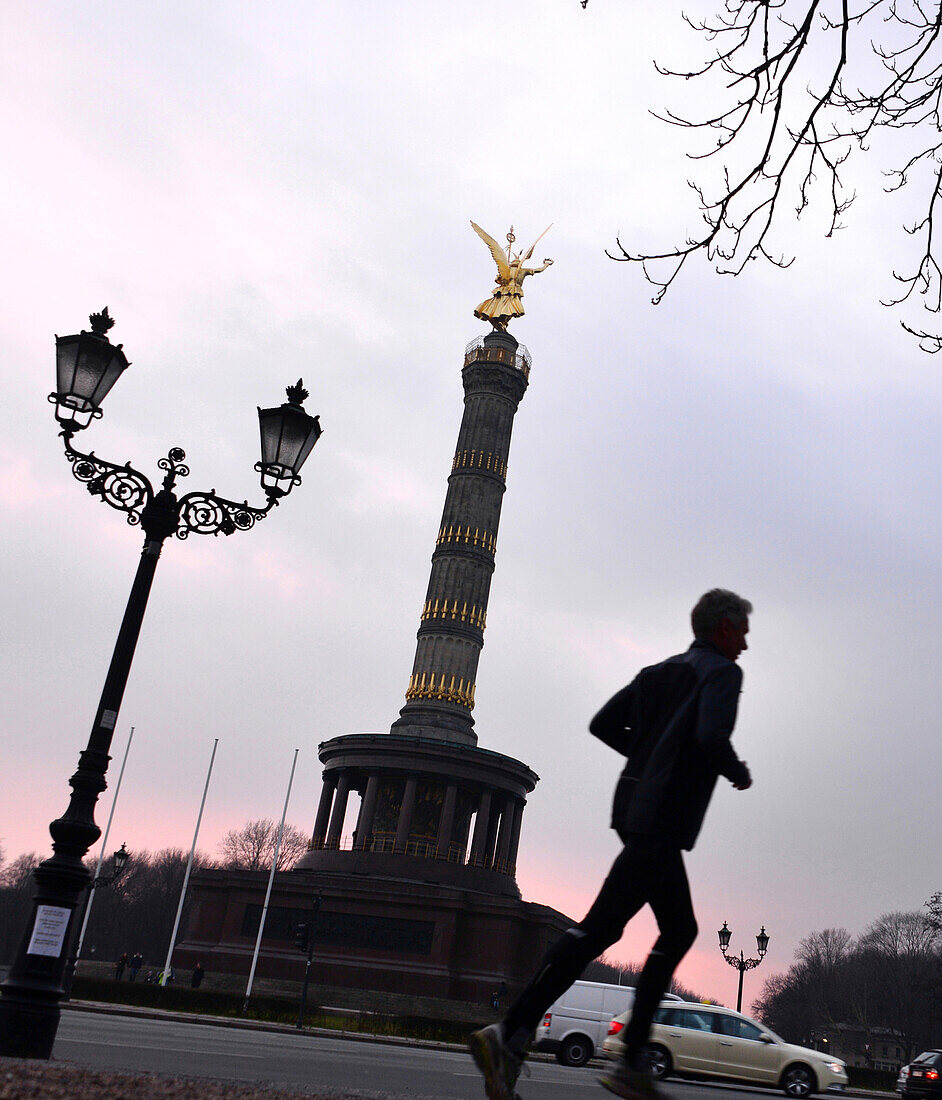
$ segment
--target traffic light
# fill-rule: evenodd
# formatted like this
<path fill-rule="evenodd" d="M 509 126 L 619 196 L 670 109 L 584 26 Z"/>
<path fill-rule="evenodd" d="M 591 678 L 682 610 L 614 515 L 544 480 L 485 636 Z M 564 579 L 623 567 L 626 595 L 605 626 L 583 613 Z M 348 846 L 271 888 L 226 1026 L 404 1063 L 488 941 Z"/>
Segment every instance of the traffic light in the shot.
<path fill-rule="evenodd" d="M 299 922 L 295 928 L 295 944 L 298 950 L 303 951 L 307 950 L 309 942 L 309 925 L 305 922 Z"/>

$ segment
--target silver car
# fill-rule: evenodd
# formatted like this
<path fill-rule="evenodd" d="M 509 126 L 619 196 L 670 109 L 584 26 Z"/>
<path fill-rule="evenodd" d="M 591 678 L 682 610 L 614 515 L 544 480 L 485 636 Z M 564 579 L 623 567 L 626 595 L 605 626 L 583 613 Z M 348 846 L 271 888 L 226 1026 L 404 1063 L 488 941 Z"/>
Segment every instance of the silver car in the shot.
<path fill-rule="evenodd" d="M 732 1010 L 713 1005 L 663 1002 L 655 1014 L 649 1042 L 652 1074 L 659 1079 L 671 1074 L 726 1078 L 779 1088 L 794 1100 L 800 1100 L 816 1092 L 844 1090 L 848 1081 L 845 1063 L 827 1054 L 787 1043 L 765 1026 Z M 630 1015 L 626 1013 L 613 1019 L 603 1050 L 611 1057 L 619 1057 L 625 1048 L 619 1037 Z"/>

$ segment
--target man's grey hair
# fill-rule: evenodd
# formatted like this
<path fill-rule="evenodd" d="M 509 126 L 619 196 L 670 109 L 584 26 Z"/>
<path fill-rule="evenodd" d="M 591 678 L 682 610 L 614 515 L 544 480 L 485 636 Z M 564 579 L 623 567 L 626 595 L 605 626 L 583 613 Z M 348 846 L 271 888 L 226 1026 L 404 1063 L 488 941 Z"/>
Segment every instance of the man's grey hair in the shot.
<path fill-rule="evenodd" d="M 695 638 L 702 640 L 710 638 L 724 618 L 737 623 L 744 622 L 753 611 L 752 603 L 729 590 L 715 588 L 704 594 L 699 600 L 691 612 L 691 624 Z"/>

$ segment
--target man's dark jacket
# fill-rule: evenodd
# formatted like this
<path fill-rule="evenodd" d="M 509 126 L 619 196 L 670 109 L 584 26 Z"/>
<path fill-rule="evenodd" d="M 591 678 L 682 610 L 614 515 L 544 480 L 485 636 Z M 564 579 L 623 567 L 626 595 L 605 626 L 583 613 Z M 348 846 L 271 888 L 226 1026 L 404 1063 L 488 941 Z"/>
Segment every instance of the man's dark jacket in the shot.
<path fill-rule="evenodd" d="M 687 651 L 641 671 L 631 683 L 613 696 L 590 722 L 590 732 L 628 758 L 615 792 L 611 826 L 624 838 L 629 834 L 656 835 L 688 851 L 694 846 L 719 774 L 738 784 L 748 783 L 749 773 L 730 744 L 742 681 L 742 670 L 709 642 L 696 640 Z"/>

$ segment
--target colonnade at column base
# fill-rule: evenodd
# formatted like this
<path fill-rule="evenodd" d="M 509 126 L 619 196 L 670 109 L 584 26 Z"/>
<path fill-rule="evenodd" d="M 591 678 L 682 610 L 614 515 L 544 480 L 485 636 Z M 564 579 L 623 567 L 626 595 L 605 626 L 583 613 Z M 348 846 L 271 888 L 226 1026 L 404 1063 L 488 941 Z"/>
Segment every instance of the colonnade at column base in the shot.
<path fill-rule="evenodd" d="M 309 850 L 297 865 L 297 870 L 368 874 L 381 877 L 408 878 L 503 896 L 520 897 L 514 876 L 526 796 L 534 789 L 539 777 L 523 762 L 479 747 L 409 734 L 348 734 L 320 744 L 319 755 L 324 767 L 324 783 Z"/>

